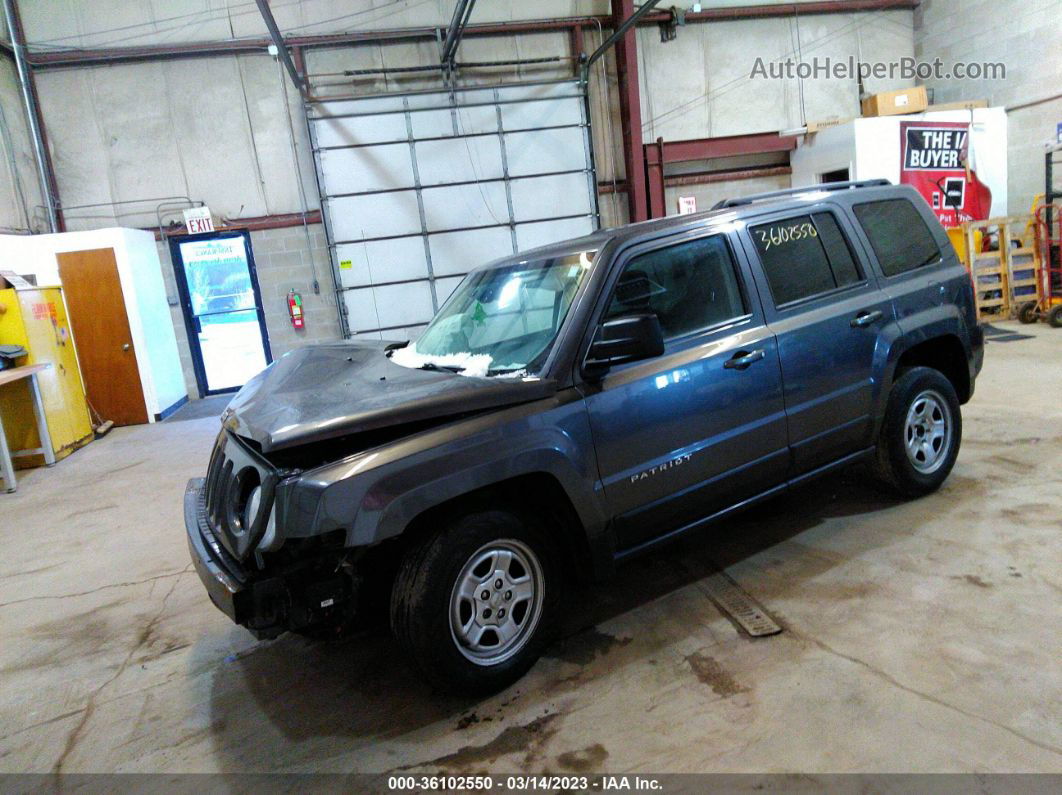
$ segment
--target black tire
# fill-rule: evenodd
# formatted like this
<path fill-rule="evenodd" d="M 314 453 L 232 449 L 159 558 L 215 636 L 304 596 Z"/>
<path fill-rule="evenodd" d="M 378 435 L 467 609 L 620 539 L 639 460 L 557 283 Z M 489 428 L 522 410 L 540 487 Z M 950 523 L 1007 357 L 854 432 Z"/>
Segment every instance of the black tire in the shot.
<path fill-rule="evenodd" d="M 1050 309 L 1047 315 L 1047 321 L 1050 326 L 1054 328 L 1062 328 L 1062 304 L 1058 304 Z"/>
<path fill-rule="evenodd" d="M 400 564 L 391 595 L 391 627 L 394 635 L 426 679 L 440 690 L 477 695 L 494 693 L 516 681 L 530 669 L 554 635 L 562 582 L 558 554 L 547 533 L 528 517 L 501 510 L 488 510 L 462 515 L 409 549 Z M 510 655 L 496 662 L 484 658 L 474 661 L 468 656 L 478 653 L 474 645 L 459 643 L 450 610 L 480 610 L 468 619 L 479 624 L 480 616 L 489 611 L 492 603 L 457 598 L 458 584 L 483 575 L 476 567 L 468 569 L 472 562 L 502 546 L 516 552 L 514 559 L 530 554 L 526 575 L 541 582 L 536 602 L 528 598 L 519 630 Z M 498 607 L 510 606 L 508 624 L 513 625 L 520 608 L 516 602 L 500 602 L 494 606 L 494 621 L 498 620 Z M 491 592 L 491 598 L 504 599 L 508 590 L 492 588 L 498 579 L 475 589 L 478 594 Z M 519 575 L 519 565 L 508 573 Z M 494 638 L 502 644 L 501 636 L 495 632 Z M 483 636 L 490 641 L 489 629 Z"/>
<path fill-rule="evenodd" d="M 1018 311 L 1018 318 L 1021 324 L 1032 324 L 1038 321 L 1037 305 L 1037 301 L 1029 301 L 1022 304 Z"/>
<path fill-rule="evenodd" d="M 927 367 L 914 367 L 903 372 L 892 385 L 872 467 L 877 478 L 894 492 L 906 497 L 918 497 L 935 491 L 945 481 L 954 465 L 961 444 L 962 424 L 960 406 L 954 387 L 948 379 L 938 371 Z M 910 416 L 917 426 L 935 423 L 939 414 L 948 430 L 938 449 L 931 440 L 933 435 L 923 427 L 922 432 L 907 423 Z M 919 462 L 908 453 L 908 440 L 924 439 L 929 446 L 913 456 L 923 455 L 923 460 Z M 916 401 L 922 401 L 923 410 L 929 409 L 924 423 L 911 414 L 917 414 Z"/>

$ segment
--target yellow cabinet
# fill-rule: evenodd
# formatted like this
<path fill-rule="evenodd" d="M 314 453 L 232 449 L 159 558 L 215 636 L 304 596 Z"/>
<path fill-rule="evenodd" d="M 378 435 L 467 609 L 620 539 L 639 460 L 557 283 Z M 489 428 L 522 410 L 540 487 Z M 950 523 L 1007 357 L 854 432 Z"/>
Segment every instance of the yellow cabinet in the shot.
<path fill-rule="evenodd" d="M 39 373 L 38 379 L 56 459 L 60 459 L 92 440 L 93 430 L 73 342 L 70 334 L 61 287 L 0 289 L 0 344 L 23 345 L 30 354 L 18 364 L 50 363 L 51 367 Z M 41 447 L 27 379 L 0 387 L 0 413 L 11 449 L 33 449 Z M 15 464 L 20 467 L 42 465 L 43 456 L 18 457 Z"/>

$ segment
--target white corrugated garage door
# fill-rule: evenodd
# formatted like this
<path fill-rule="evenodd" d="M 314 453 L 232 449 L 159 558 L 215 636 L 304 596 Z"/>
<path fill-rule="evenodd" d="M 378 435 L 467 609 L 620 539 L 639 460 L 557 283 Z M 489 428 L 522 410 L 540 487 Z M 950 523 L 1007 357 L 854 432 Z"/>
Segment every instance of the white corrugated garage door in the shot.
<path fill-rule="evenodd" d="M 582 83 L 568 80 L 313 102 L 310 123 L 326 227 L 342 303 L 346 311 L 346 333 L 392 338 L 418 333 L 469 270 L 482 263 L 543 244 L 588 233 L 597 227 L 596 193 L 590 132 Z"/>

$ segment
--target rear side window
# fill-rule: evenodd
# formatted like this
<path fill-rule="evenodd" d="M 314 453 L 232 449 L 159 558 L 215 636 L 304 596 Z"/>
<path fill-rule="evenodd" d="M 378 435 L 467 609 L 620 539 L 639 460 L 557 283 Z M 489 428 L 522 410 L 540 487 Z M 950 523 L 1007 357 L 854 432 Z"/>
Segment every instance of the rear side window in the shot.
<path fill-rule="evenodd" d="M 940 249 L 922 216 L 907 199 L 892 199 L 854 205 L 854 211 L 870 242 L 885 276 L 892 276 L 936 262 L 941 256 Z"/>
<path fill-rule="evenodd" d="M 747 311 L 737 279 L 735 264 L 725 238 L 715 235 L 647 252 L 632 259 L 621 274 L 605 316 L 609 319 L 631 314 L 650 312 L 658 316 L 666 340 L 677 338 L 745 315 Z"/>
<path fill-rule="evenodd" d="M 821 294 L 862 281 L 862 276 L 849 247 L 832 213 L 823 212 L 782 219 L 751 227 L 750 231 L 759 254 L 776 305 L 780 306 Z"/>

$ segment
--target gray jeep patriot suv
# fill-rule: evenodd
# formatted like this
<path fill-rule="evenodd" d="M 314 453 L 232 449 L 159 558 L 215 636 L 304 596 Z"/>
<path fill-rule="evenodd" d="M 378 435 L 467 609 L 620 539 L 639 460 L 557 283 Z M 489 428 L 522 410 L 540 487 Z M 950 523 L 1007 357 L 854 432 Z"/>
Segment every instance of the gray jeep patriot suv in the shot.
<path fill-rule="evenodd" d="M 575 576 L 606 574 L 621 560 L 842 466 L 864 461 L 894 491 L 913 498 L 940 487 L 955 463 L 961 436 L 960 406 L 970 399 L 983 358 L 983 335 L 975 320 L 971 281 L 929 208 L 912 188 L 876 181 L 805 188 L 722 202 L 709 212 L 649 221 L 509 256 L 469 273 L 414 343 L 355 341 L 307 347 L 285 355 L 249 382 L 226 409 L 205 479 L 191 480 L 185 494 L 185 518 L 192 559 L 213 602 L 235 622 L 266 638 L 286 631 L 325 636 L 357 625 L 368 615 L 387 616 L 396 639 L 428 680 L 444 688 L 485 693 L 520 678 L 550 641 L 562 593 Z"/>

